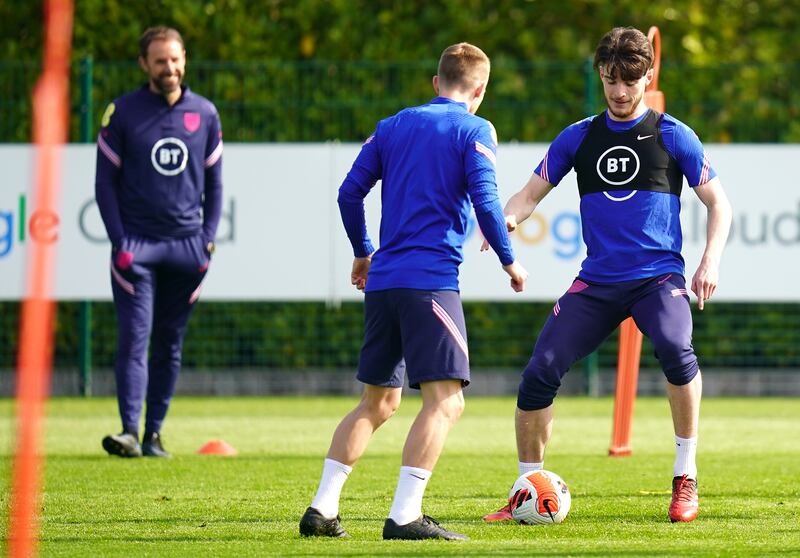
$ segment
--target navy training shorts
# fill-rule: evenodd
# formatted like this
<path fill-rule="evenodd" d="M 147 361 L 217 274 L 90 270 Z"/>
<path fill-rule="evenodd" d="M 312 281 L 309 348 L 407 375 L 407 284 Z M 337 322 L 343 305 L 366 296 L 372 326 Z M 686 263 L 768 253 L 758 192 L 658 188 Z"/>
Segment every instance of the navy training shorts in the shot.
<path fill-rule="evenodd" d="M 409 386 L 417 390 L 422 382 L 448 380 L 460 380 L 463 386 L 468 385 L 470 380 L 468 351 L 465 321 L 460 296 L 457 291 L 445 290 L 429 291 L 409 289 L 391 289 L 367 292 L 365 296 L 365 336 L 359 360 L 357 379 L 366 384 L 384 387 L 403 387 L 404 373 L 408 373 Z"/>
<path fill-rule="evenodd" d="M 699 367 L 692 343 L 692 319 L 688 293 L 683 275 L 669 273 L 657 277 L 614 283 L 595 283 L 577 278 L 566 293 L 557 301 L 538 338 L 531 359 L 523 372 L 518 394 L 518 408 L 527 411 L 541 409 L 552 404 L 564 376 L 573 364 L 596 349 L 628 316 L 632 316 L 637 326 L 652 341 L 656 356 L 668 381 L 674 385 L 684 385 L 692 381 L 697 374 Z"/>

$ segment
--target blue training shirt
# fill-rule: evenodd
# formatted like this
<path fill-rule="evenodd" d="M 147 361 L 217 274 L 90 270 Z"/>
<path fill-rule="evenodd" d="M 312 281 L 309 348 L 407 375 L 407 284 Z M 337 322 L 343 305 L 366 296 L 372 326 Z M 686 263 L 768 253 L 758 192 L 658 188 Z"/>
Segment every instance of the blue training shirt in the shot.
<path fill-rule="evenodd" d="M 514 258 L 497 191 L 495 172 L 496 138 L 492 125 L 486 120 L 469 113 L 465 104 L 440 96 L 424 105 L 405 109 L 379 122 L 374 133 L 367 139 L 339 190 L 338 200 L 343 222 L 357 258 L 373 253 L 373 247 L 366 230 L 363 200 L 378 180 L 382 180 L 381 203 L 380 247 L 373 256 L 365 291 L 369 292 L 394 288 L 408 288 L 424 290 L 458 290 L 458 267 L 463 260 L 463 244 L 467 236 L 471 200 L 481 230 L 504 265 L 512 263 Z"/>
<path fill-rule="evenodd" d="M 685 275 L 685 264 L 681 255 L 682 234 L 679 216 L 681 199 L 675 194 L 635 189 L 632 182 L 633 189 L 589 193 L 581 197 L 580 208 L 583 238 L 587 248 L 587 256 L 581 264 L 580 278 L 597 282 L 617 282 L 652 277 L 672 272 Z M 665 149 L 675 161 L 691 187 L 703 185 L 716 176 L 699 139 L 692 129 L 673 117 L 664 113 L 659 126 Z M 552 143 L 534 172 L 555 187 L 574 166 L 576 152 L 585 138 L 592 120 L 597 117 L 605 118 L 611 131 L 626 131 L 637 125 L 648 113 L 632 121 L 622 122 L 613 120 L 605 113 L 576 122 L 562 131 Z"/>
<path fill-rule="evenodd" d="M 145 85 L 140 89 L 114 100 L 106 109 L 97 142 L 96 199 L 111 242 L 118 247 L 125 236 L 130 234 L 157 239 L 170 239 L 202 234 L 206 242 L 214 239 L 221 212 L 222 196 L 222 133 L 217 110 L 210 101 L 182 86 L 182 96 L 170 107 L 163 95 L 154 93 Z"/>

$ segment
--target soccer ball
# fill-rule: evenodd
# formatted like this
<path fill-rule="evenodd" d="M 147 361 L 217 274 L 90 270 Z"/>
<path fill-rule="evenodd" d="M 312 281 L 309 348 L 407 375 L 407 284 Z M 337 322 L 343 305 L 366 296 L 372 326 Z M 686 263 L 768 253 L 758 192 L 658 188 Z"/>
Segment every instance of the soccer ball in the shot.
<path fill-rule="evenodd" d="M 509 502 L 513 518 L 517 523 L 525 525 L 561 523 L 566 517 L 571 507 L 571 496 L 568 486 L 557 474 L 544 470 L 539 470 L 524 474 L 516 480 L 509 494 Z"/>

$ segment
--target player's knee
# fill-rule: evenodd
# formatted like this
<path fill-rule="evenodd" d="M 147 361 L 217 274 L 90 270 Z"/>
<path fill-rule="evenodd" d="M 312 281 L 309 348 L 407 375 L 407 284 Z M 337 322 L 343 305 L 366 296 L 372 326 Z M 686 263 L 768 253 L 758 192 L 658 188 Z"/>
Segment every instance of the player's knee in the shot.
<path fill-rule="evenodd" d="M 363 399 L 360 405 L 362 413 L 367 416 L 370 421 L 379 425 L 383 423 L 393 416 L 399 407 L 401 399 L 400 390 L 393 390 L 381 397 L 368 397 Z"/>
<path fill-rule="evenodd" d="M 561 380 L 569 366 L 561 362 L 556 351 L 536 351 L 522 375 L 522 379 L 519 386 L 517 404 L 520 409 L 526 411 L 538 410 L 547 407 L 552 404 L 554 399 L 561 384 Z"/>
<path fill-rule="evenodd" d="M 517 407 L 524 411 L 530 411 L 539 410 L 548 407 L 553 403 L 557 390 L 541 389 L 538 386 L 533 388 L 530 384 L 525 385 L 524 380 L 520 385 L 518 392 L 517 403 Z"/>
<path fill-rule="evenodd" d="M 465 401 L 463 396 L 463 392 L 459 391 L 458 393 L 448 399 L 448 405 L 447 414 L 450 418 L 452 422 L 457 421 L 461 416 L 465 408 Z"/>
<path fill-rule="evenodd" d="M 463 392 L 459 390 L 456 392 L 435 401 L 433 411 L 443 420 L 451 425 L 455 424 L 463 413 L 465 406 Z"/>
<path fill-rule="evenodd" d="M 680 386 L 690 383 L 697 375 L 699 371 L 699 365 L 696 358 L 691 362 L 664 369 L 664 373 L 669 383 L 673 385 Z"/>
<path fill-rule="evenodd" d="M 678 386 L 687 384 L 692 381 L 699 371 L 699 367 L 697 359 L 690 341 L 679 344 L 660 344 L 656 348 L 656 355 L 662 367 L 665 377 L 669 383 Z"/>

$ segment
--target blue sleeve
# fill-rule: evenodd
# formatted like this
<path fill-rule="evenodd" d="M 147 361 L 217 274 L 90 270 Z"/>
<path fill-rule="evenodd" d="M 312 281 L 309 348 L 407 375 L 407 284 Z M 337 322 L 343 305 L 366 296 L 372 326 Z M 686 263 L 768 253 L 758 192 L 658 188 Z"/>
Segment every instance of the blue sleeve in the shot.
<path fill-rule="evenodd" d="M 706 183 L 718 175 L 711 166 L 701 141 L 693 130 L 683 123 L 667 115 L 663 115 L 660 129 L 664 146 L 677 162 L 688 183 L 692 188 Z"/>
<path fill-rule="evenodd" d="M 360 152 L 339 189 L 337 201 L 339 206 L 342 222 L 353 249 L 355 257 L 366 257 L 375 251 L 367 232 L 363 200 L 375 184 L 382 176 L 382 167 L 378 149 L 377 130 L 363 144 Z"/>
<path fill-rule="evenodd" d="M 513 262 L 515 257 L 507 231 L 505 220 L 497 191 L 495 166 L 496 162 L 497 139 L 492 125 L 487 122 L 470 134 L 464 155 L 464 166 L 468 192 L 482 233 L 501 261 L 502 265 L 507 265 Z"/>
<path fill-rule="evenodd" d="M 105 111 L 97 141 L 96 173 L 95 188 L 95 198 L 110 241 L 114 247 L 119 248 L 125 233 L 121 218 L 117 193 L 121 175 L 123 144 L 123 137 L 119 115 L 113 115 L 116 111 L 115 103 L 111 103 Z"/>
<path fill-rule="evenodd" d="M 223 189 L 222 178 L 222 156 L 223 148 L 221 124 L 218 114 L 215 110 L 209 129 L 204 163 L 205 171 L 203 206 L 203 237 L 207 243 L 214 240 L 221 214 L 222 206 L 222 193 Z"/>
<path fill-rule="evenodd" d="M 590 117 L 569 126 L 562 131 L 550 145 L 543 159 L 535 169 L 535 173 L 554 186 L 558 185 L 574 166 L 576 152 L 588 132 L 589 125 L 594 117 Z"/>

